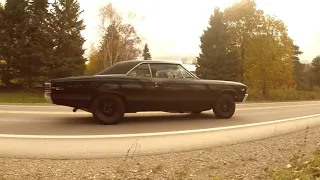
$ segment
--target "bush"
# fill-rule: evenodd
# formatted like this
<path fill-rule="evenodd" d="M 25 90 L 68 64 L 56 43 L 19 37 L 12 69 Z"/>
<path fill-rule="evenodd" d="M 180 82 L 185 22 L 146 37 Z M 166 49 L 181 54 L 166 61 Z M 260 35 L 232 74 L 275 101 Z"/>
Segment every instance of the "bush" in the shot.
<path fill-rule="evenodd" d="M 308 100 L 315 100 L 320 99 L 320 91 L 300 91 L 293 89 L 275 89 L 269 90 L 267 91 L 267 95 L 263 95 L 262 91 L 261 91 L 254 89 L 248 89 L 248 95 L 249 93 L 248 101 L 289 101 Z"/>

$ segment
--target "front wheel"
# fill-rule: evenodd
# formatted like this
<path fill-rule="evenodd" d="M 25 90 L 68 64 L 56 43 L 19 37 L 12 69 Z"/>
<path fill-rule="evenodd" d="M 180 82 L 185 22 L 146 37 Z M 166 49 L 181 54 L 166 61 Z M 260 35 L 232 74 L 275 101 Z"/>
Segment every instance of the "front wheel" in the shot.
<path fill-rule="evenodd" d="M 214 104 L 213 111 L 217 118 L 226 119 L 232 117 L 235 112 L 235 108 L 236 106 L 235 102 L 234 97 L 228 94 L 221 94 L 216 100 Z"/>
<path fill-rule="evenodd" d="M 117 124 L 124 117 L 125 111 L 125 106 L 121 98 L 116 95 L 110 94 L 107 94 L 96 97 L 92 104 L 91 111 L 95 119 L 96 120 L 101 123 L 107 125 Z"/>

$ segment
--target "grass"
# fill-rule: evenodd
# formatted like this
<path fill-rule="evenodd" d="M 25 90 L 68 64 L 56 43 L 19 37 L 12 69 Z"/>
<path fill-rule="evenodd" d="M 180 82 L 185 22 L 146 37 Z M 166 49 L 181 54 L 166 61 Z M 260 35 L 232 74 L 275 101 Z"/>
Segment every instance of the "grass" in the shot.
<path fill-rule="evenodd" d="M 305 147 L 306 147 L 307 141 L 308 127 L 305 132 L 303 145 L 302 143 L 299 149 L 298 147 L 296 154 L 295 152 L 290 160 L 290 164 L 289 164 L 285 167 L 276 168 L 270 171 L 270 177 L 275 180 L 316 180 L 320 179 L 320 147 L 316 148 L 315 152 L 312 155 L 310 159 L 306 159 L 306 155 L 304 151 Z"/>
<path fill-rule="evenodd" d="M 314 156 L 312 158 L 307 161 L 295 163 L 290 167 L 279 168 L 275 169 L 272 173 L 272 179 L 279 180 L 295 180 L 293 179 L 305 180 L 320 179 L 320 149 L 319 149 L 314 152 Z M 297 157 L 293 157 L 294 160 Z"/>
<path fill-rule="evenodd" d="M 286 101 L 284 102 L 297 101 L 317 100 L 319 100 L 320 98 L 320 91 L 300 91 L 292 89 L 272 89 L 268 90 L 268 94 L 263 96 L 262 92 L 255 89 L 248 89 L 248 92 L 249 96 L 247 100 L 250 102 L 267 102 L 265 101 L 272 102 L 281 102 Z"/>
<path fill-rule="evenodd" d="M 35 104 L 39 104 L 37 103 L 43 104 L 47 103 L 42 92 L 30 92 L 24 91 L 26 92 L 20 91 L 17 91 L 13 92 L 0 92 L 0 103 L 5 104 L 18 103 L 22 103 L 27 104 L 25 103 Z"/>

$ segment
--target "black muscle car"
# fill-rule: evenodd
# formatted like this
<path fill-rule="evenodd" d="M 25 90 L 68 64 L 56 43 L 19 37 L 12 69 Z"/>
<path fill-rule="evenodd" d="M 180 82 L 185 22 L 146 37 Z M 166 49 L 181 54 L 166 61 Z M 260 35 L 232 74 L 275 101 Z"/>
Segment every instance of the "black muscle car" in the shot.
<path fill-rule="evenodd" d="M 195 75 L 187 70 L 182 64 L 173 62 L 149 60 L 132 60 L 120 62 L 114 65 L 93 76 L 70 77 L 66 78 L 53 79 L 45 83 L 45 98 L 53 104 L 73 107 L 75 112 L 79 109 L 92 113 L 95 119 L 104 124 L 116 124 L 122 119 L 125 113 L 132 113 L 146 111 L 156 111 L 186 113 L 193 113 L 197 114 L 207 110 L 212 109 L 216 117 L 225 119 L 233 116 L 236 106 L 236 102 L 242 102 L 246 100 L 247 96 L 247 86 L 241 83 L 229 81 L 207 80 L 200 79 Z"/>

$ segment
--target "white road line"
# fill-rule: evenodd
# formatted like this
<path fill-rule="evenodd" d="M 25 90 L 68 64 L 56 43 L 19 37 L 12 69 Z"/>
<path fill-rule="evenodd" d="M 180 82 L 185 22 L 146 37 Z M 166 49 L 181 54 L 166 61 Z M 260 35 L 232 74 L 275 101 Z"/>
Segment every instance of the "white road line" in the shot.
<path fill-rule="evenodd" d="M 260 105 L 267 104 L 289 104 L 302 103 L 300 104 L 307 103 L 320 103 L 320 101 L 318 100 L 311 100 L 313 101 L 309 100 L 311 101 L 285 101 L 279 102 L 281 101 L 277 102 L 268 102 L 262 103 L 256 102 L 248 103 L 250 102 L 246 103 L 239 103 L 239 105 L 257 105 L 262 104 Z"/>
<path fill-rule="evenodd" d="M 18 111 L 4 110 L 0 110 L 0 114 L 45 114 L 50 115 L 54 114 L 53 115 L 74 114 L 88 114 L 88 112 L 75 112 L 77 113 L 71 112 L 55 111 Z"/>
<path fill-rule="evenodd" d="M 292 105 L 276 106 L 271 106 L 267 107 L 269 106 L 263 107 L 257 107 L 241 108 L 237 108 L 237 110 L 248 110 L 263 109 L 270 109 L 283 108 L 296 107 L 311 106 L 315 106 L 320 105 L 320 103 L 316 103 L 318 104 L 306 104 L 296 105 Z"/>
<path fill-rule="evenodd" d="M 0 138 L 21 138 L 48 139 L 85 139 L 112 138 L 119 138 L 140 137 L 154 136 L 169 135 L 181 135 L 189 133 L 199 133 L 211 131 L 231 130 L 232 129 L 250 127 L 265 125 L 278 123 L 294 121 L 303 119 L 319 117 L 319 122 L 320 120 L 320 114 L 316 114 L 312 115 L 304 116 L 299 117 L 283 119 L 272 121 L 262 122 L 258 123 L 254 123 L 242 125 L 228 126 L 224 127 L 212 128 L 203 129 L 191 130 L 176 131 L 166 132 L 148 133 L 132 134 L 125 134 L 103 135 L 67 135 L 63 136 L 51 135 L 24 135 L 4 134 L 0 134 Z"/>
<path fill-rule="evenodd" d="M 0 110 L 0 114 L 49 114 L 54 114 L 58 115 L 63 114 L 88 114 L 88 112 L 82 111 L 74 113 L 75 112 L 69 111 L 71 112 L 61 111 L 22 111 L 4 110 Z M 283 108 L 299 107 L 310 106 L 315 106 L 320 105 L 320 103 L 316 103 L 318 104 L 309 104 L 295 105 L 279 106 L 275 106 L 257 107 L 240 108 L 236 108 L 237 111 L 254 110 L 274 109 Z M 139 112 L 139 114 L 155 114 L 164 113 L 166 112 Z"/>

